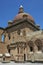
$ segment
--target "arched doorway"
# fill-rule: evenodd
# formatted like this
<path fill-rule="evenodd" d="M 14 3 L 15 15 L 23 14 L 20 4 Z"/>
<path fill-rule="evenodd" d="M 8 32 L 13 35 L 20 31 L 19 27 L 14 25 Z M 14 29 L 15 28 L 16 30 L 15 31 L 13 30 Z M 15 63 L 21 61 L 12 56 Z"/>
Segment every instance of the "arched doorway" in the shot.
<path fill-rule="evenodd" d="M 10 49 L 8 44 L 7 49 L 8 49 L 8 53 L 10 53 Z"/>
<path fill-rule="evenodd" d="M 33 41 L 29 41 L 28 43 L 29 49 L 30 47 L 30 52 L 33 52 L 34 50 L 34 46 Z"/>
<path fill-rule="evenodd" d="M 38 50 L 38 51 L 42 51 L 42 41 L 40 39 L 36 39 L 38 40 L 35 40 L 35 45 L 37 46 Z"/>
<path fill-rule="evenodd" d="M 25 60 L 26 62 L 26 51 L 25 53 L 26 49 L 26 43 L 24 42 L 17 42 L 17 49 L 18 55 L 20 55 L 22 56 L 17 58 L 19 58 L 18 61 L 20 58 L 20 61 L 22 57 L 24 62 Z"/>

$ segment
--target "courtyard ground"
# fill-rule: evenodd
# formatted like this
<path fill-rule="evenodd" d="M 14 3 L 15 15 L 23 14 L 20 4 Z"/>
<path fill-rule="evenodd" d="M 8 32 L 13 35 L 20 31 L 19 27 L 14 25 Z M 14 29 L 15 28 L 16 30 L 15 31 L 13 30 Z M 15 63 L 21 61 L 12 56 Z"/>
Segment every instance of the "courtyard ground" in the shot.
<path fill-rule="evenodd" d="M 29 63 L 31 62 L 25 63 L 16 63 L 12 62 L 8 63 L 1 63 L 0 61 L 0 65 L 43 65 L 43 63 Z"/>

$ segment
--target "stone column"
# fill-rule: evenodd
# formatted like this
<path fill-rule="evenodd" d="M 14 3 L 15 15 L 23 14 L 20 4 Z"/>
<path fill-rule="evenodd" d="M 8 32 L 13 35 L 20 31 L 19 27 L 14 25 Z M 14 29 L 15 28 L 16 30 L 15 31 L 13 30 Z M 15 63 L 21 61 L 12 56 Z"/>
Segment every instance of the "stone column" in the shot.
<path fill-rule="evenodd" d="M 35 44 L 34 46 L 34 52 L 37 52 L 38 50 L 38 48 Z"/>
<path fill-rule="evenodd" d="M 10 44 L 10 41 L 8 37 L 8 34 L 6 34 L 5 41 L 6 45 Z"/>
<path fill-rule="evenodd" d="M 29 45 L 28 44 L 26 51 L 28 54 L 30 51 Z"/>

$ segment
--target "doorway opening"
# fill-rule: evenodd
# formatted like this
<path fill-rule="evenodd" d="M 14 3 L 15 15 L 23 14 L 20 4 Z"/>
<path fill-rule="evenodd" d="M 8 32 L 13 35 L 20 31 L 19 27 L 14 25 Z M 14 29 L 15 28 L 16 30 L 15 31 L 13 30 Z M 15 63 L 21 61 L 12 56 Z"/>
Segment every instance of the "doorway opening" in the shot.
<path fill-rule="evenodd" d="M 8 49 L 9 54 L 10 53 L 10 49 Z"/>
<path fill-rule="evenodd" d="M 24 54 L 24 61 L 26 61 L 26 54 Z"/>
<path fill-rule="evenodd" d="M 30 47 L 30 51 L 32 52 L 33 51 L 33 47 Z"/>

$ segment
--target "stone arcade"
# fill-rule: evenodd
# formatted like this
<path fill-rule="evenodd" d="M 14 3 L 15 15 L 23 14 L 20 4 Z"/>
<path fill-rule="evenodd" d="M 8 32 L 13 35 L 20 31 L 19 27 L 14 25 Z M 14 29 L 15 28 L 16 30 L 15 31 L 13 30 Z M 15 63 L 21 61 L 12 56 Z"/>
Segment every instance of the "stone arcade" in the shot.
<path fill-rule="evenodd" d="M 28 13 L 25 13 L 23 8 L 24 7 L 20 6 L 18 14 L 16 15 L 13 21 L 9 21 L 8 24 L 9 25 L 5 28 L 1 28 L 0 26 L 0 62 L 8 62 L 13 61 L 18 62 L 22 62 L 27 61 L 25 62 L 29 61 L 33 61 L 31 62 L 38 61 L 43 61 L 43 30 L 41 30 L 39 25 L 36 25 L 36 24 L 33 18 L 32 19 L 32 15 L 31 17 Z"/>

